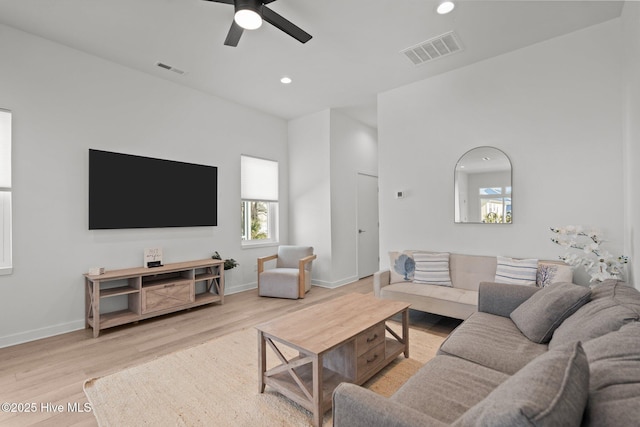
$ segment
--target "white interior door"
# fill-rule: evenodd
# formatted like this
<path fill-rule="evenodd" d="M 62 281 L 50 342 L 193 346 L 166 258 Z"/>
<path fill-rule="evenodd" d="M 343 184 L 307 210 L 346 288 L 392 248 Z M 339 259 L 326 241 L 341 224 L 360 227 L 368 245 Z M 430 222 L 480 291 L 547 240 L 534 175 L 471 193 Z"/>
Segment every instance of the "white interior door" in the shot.
<path fill-rule="evenodd" d="M 361 278 L 371 275 L 377 271 L 379 267 L 379 224 L 378 201 L 378 178 L 374 176 L 358 173 L 357 218 L 358 248 L 358 276 Z"/>

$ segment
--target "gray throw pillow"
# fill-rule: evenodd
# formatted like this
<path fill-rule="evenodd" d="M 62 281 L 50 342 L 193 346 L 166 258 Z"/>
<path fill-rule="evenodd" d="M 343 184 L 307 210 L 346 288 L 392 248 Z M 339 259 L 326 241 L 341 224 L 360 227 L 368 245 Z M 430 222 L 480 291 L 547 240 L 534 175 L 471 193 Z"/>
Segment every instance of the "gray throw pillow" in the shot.
<path fill-rule="evenodd" d="M 591 300 L 563 322 L 554 333 L 549 345 L 550 348 L 574 341 L 580 341 L 584 343 L 592 339 L 617 330 L 625 324 L 631 321 L 640 321 L 640 292 L 626 283 L 615 280 L 608 280 L 592 287 Z"/>
<path fill-rule="evenodd" d="M 547 352 L 536 358 L 496 388 L 483 400 L 464 413 L 453 425 L 458 427 L 475 426 L 495 427 L 500 426 L 580 426 L 588 395 L 589 381 L 589 367 L 586 356 L 579 341 Z"/>
<path fill-rule="evenodd" d="M 560 282 L 549 285 L 537 292 L 515 309 L 510 316 L 516 326 L 530 340 L 537 343 L 548 343 L 556 328 L 566 319 L 583 305 L 589 301 L 592 292 L 589 288 L 566 282 Z"/>

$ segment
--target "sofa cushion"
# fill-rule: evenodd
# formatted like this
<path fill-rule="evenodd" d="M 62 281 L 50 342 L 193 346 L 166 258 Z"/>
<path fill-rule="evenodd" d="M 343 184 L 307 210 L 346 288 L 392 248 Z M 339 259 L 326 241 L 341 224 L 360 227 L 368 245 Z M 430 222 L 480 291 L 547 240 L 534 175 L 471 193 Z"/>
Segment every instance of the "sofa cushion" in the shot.
<path fill-rule="evenodd" d="M 589 382 L 589 367 L 585 353 L 580 343 L 576 342 L 550 351 L 540 356 L 504 382 L 493 391 L 482 401 L 473 407 L 454 423 L 455 426 L 580 426 L 584 409 L 587 401 Z"/>
<path fill-rule="evenodd" d="M 450 424 L 472 407 L 483 399 L 500 384 L 510 377 L 506 374 L 498 372 L 459 358 L 447 356 L 436 356 L 427 363 L 415 374 L 392 396 L 391 400 L 420 411 L 425 412 L 431 417 L 443 422 Z"/>
<path fill-rule="evenodd" d="M 564 263 L 560 262 L 540 261 L 538 264 L 536 279 L 536 286 L 541 287 L 549 286 L 549 284 L 561 282 L 573 282 L 573 271 L 571 267 Z"/>
<path fill-rule="evenodd" d="M 415 262 L 411 253 L 403 252 L 389 252 L 390 262 L 390 284 L 408 282 L 414 281 L 413 280 L 415 269 Z"/>
<path fill-rule="evenodd" d="M 589 288 L 565 282 L 549 285 L 533 295 L 513 311 L 510 316 L 514 323 L 527 338 L 538 343 L 548 343 L 556 328 L 567 318 L 590 300 L 591 292 Z"/>
<path fill-rule="evenodd" d="M 637 424 L 640 419 L 640 322 L 633 322 L 624 326 L 619 330 L 588 341 L 583 346 L 589 362 L 590 374 L 589 396 L 583 426 L 602 426 L 607 425 L 624 426 Z"/>
<path fill-rule="evenodd" d="M 397 283 L 382 287 L 380 294 L 381 298 L 409 302 L 411 303 L 411 308 L 418 310 L 460 319 L 466 319 L 477 310 L 478 292 L 470 290 L 426 284 L 418 284 L 411 282 L 405 282 L 401 283 Z"/>
<path fill-rule="evenodd" d="M 420 283 L 451 287 L 452 286 L 449 269 L 449 253 L 437 253 L 415 252 L 413 256 L 415 263 L 414 283 Z"/>
<path fill-rule="evenodd" d="M 382 289 L 382 293 L 386 296 L 396 293 L 408 295 L 413 295 L 417 297 L 428 297 L 441 300 L 445 300 L 457 302 L 464 304 L 476 306 L 478 298 L 478 292 L 455 288 L 445 287 L 435 285 L 421 284 L 416 284 L 412 282 L 406 282 L 402 283 L 398 283 L 386 286 Z"/>
<path fill-rule="evenodd" d="M 440 347 L 439 354 L 453 355 L 492 369 L 512 375 L 537 356 L 547 351 L 547 345 L 535 343 L 525 337 L 509 318 L 481 312 L 476 312 L 450 334 Z"/>
<path fill-rule="evenodd" d="M 500 283 L 504 283 L 524 285 L 532 285 L 536 283 L 536 278 L 538 266 L 538 259 L 517 259 L 499 256 L 497 258 L 497 265 L 495 278 L 495 282 Z"/>
<path fill-rule="evenodd" d="M 591 301 L 582 307 L 560 325 L 555 332 L 549 344 L 550 348 L 565 344 L 572 341 L 580 341 L 584 342 L 618 329 L 626 323 L 640 320 L 640 292 L 624 283 L 613 280 L 609 280 L 592 287 Z"/>
<path fill-rule="evenodd" d="M 495 277 L 497 261 L 495 256 L 485 256 L 469 255 L 450 253 L 450 269 L 451 279 L 454 287 L 478 292 L 479 282 L 486 281 L 493 281 Z"/>

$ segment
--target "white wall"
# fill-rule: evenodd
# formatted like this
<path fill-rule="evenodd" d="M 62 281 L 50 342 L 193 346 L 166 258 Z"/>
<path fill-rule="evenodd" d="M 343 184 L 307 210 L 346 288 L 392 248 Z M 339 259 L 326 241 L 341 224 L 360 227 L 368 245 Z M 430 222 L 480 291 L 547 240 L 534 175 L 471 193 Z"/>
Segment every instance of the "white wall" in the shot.
<path fill-rule="evenodd" d="M 255 257 L 271 252 L 272 248 L 242 250 L 240 243 L 239 154 L 248 154 L 281 161 L 281 239 L 287 242 L 288 202 L 287 125 L 285 121 L 112 63 L 0 25 L 0 107 L 13 111 L 13 248 L 14 274 L 0 277 L 0 347 L 84 327 L 84 292 L 82 274 L 95 265 L 110 269 L 141 266 L 144 247 L 163 247 L 165 262 L 207 258 L 215 251 L 239 261 L 241 265 L 228 276 L 227 291 L 232 292 L 255 286 Z M 88 230 L 88 148 L 93 148 L 218 166 L 218 227 L 134 230 Z M 174 200 L 184 204 L 188 209 L 188 201 Z"/>
<path fill-rule="evenodd" d="M 289 160 L 290 168 L 289 195 L 290 199 L 289 230 L 291 243 L 312 246 L 317 257 L 312 269 L 312 279 L 314 283 L 331 282 L 331 218 L 330 155 L 330 110 L 324 110 L 290 121 L 288 127 Z"/>
<path fill-rule="evenodd" d="M 349 283 L 358 279 L 358 256 L 357 211 L 358 192 L 357 185 L 358 173 L 378 176 L 377 131 L 335 110 L 331 110 L 331 164 L 332 246 L 332 281 L 333 286 Z"/>
<path fill-rule="evenodd" d="M 418 248 L 466 253 L 554 259 L 564 251 L 550 241 L 549 227 L 570 224 L 599 226 L 610 241 L 608 248 L 613 252 L 622 252 L 624 239 L 623 216 L 622 129 L 620 19 L 609 22 L 497 57 L 382 94 L 378 96 L 380 178 L 381 264 L 388 266 L 388 251 Z M 454 224 L 453 180 L 455 161 L 468 150 L 477 146 L 494 146 L 504 151 L 512 160 L 514 224 L 510 225 L 488 225 Z M 407 189 L 408 198 L 393 199 L 397 189 Z"/>
<path fill-rule="evenodd" d="M 624 145 L 626 189 L 624 198 L 628 201 L 625 211 L 626 216 L 625 251 L 631 258 L 629 267 L 631 278 L 636 287 L 640 288 L 640 216 L 640 77 L 640 26 L 640 2 L 634 2 L 626 1 L 622 13 L 623 44 L 625 49 L 624 62 L 624 103 L 625 111 L 624 118 L 625 124 Z"/>
<path fill-rule="evenodd" d="M 357 172 L 377 175 L 377 135 L 375 130 L 335 110 L 325 110 L 289 121 L 290 203 L 290 235 L 292 243 L 313 246 L 318 257 L 313 266 L 313 284 L 332 288 L 357 280 L 357 236 L 356 232 L 357 194 Z"/>

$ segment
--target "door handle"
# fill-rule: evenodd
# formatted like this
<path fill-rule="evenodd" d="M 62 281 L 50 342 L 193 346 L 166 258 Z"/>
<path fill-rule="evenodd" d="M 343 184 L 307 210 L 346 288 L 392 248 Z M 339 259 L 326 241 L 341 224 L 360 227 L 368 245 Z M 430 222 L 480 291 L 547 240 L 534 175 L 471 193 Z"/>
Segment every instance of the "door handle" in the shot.
<path fill-rule="evenodd" d="M 367 230 L 358 229 L 358 233 L 360 234 L 365 232 Z"/>

